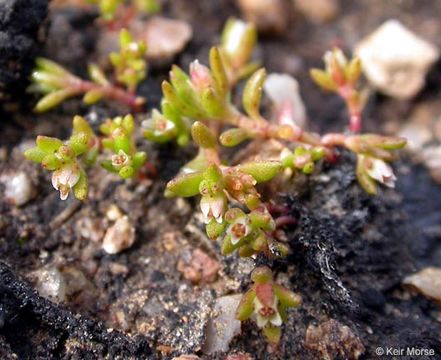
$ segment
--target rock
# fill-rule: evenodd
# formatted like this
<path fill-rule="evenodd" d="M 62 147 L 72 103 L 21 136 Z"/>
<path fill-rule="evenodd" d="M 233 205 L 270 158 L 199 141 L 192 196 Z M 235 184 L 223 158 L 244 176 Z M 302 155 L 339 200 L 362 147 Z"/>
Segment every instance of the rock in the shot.
<path fill-rule="evenodd" d="M 180 20 L 170 19 L 159 16 L 154 16 L 146 22 L 134 22 L 131 28 L 131 30 L 136 38 L 144 40 L 147 45 L 147 59 L 155 61 L 166 61 L 170 60 L 176 55 L 182 51 L 186 45 L 191 39 L 193 35 L 193 31 L 190 25 L 186 22 Z"/>
<path fill-rule="evenodd" d="M 286 29 L 288 25 L 288 17 L 289 13 L 286 9 L 283 0 L 237 0 L 238 5 L 243 15 L 246 20 L 255 24 L 260 32 L 265 33 L 283 33 Z"/>
<path fill-rule="evenodd" d="M 17 206 L 22 206 L 35 197 L 36 191 L 34 184 L 31 179 L 29 175 L 24 172 L 18 172 L 11 174 L 7 175 L 3 175 L 0 180 L 5 186 L 5 190 L 4 195 L 6 200 L 10 203 Z"/>
<path fill-rule="evenodd" d="M 409 149 L 415 150 L 419 150 L 423 148 L 425 144 L 427 144 L 432 138 L 432 133 L 429 127 L 412 121 L 407 123 L 402 127 L 397 135 L 405 138 L 408 140 L 407 145 Z"/>
<path fill-rule="evenodd" d="M 213 259 L 200 249 L 195 249 L 192 254 L 190 261 L 180 260 L 178 263 L 177 268 L 183 275 L 185 279 L 190 280 L 193 284 L 208 283 L 214 282 L 216 280 L 217 276 L 220 266 L 218 261 Z"/>
<path fill-rule="evenodd" d="M 321 359 L 327 360 L 331 360 L 343 358 L 348 360 L 357 359 L 365 352 L 365 348 L 360 340 L 352 331 L 348 326 L 344 325 L 333 319 L 331 319 L 319 325 L 320 326 L 309 325 L 306 332 L 305 346 L 310 349 L 319 353 Z"/>
<path fill-rule="evenodd" d="M 340 7 L 338 0 L 293 0 L 294 7 L 314 23 L 320 24 L 325 23 L 334 19 L 337 15 L 339 13 Z"/>
<path fill-rule="evenodd" d="M 276 112 L 279 116 L 282 112 L 292 119 L 287 119 L 288 124 L 292 120 L 299 126 L 304 127 L 306 120 L 306 110 L 300 94 L 298 80 L 287 74 L 281 74 L 273 73 L 268 75 L 264 84 L 264 90 L 274 105 Z"/>
<path fill-rule="evenodd" d="M 198 360 L 201 358 L 195 355 L 182 355 L 178 357 L 175 357 L 171 360 Z"/>
<path fill-rule="evenodd" d="M 111 221 L 115 221 L 122 217 L 123 215 L 122 211 L 119 209 L 117 205 L 113 204 L 111 204 L 108 208 L 106 212 L 106 217 Z"/>
<path fill-rule="evenodd" d="M 34 65 L 34 57 L 41 46 L 40 41 L 45 33 L 41 27 L 47 15 L 48 0 L 35 0 L 31 1 L 23 0 L 1 0 L 0 5 L 0 100 L 14 100 L 11 98 L 15 96 L 21 100 L 18 96 L 23 93 L 28 84 L 28 79 Z"/>
<path fill-rule="evenodd" d="M 65 281 L 66 286 L 64 287 L 66 288 L 65 292 L 67 296 L 71 296 L 86 290 L 92 288 L 90 281 L 86 278 L 83 272 L 79 269 L 75 267 L 71 266 L 67 266 L 62 269 L 61 273 Z"/>
<path fill-rule="evenodd" d="M 128 267 L 123 264 L 113 262 L 109 264 L 109 269 L 112 274 L 113 275 L 117 276 L 118 275 L 126 275 L 129 271 Z"/>
<path fill-rule="evenodd" d="M 429 170 L 431 176 L 435 182 L 441 184 L 441 146 L 432 146 L 425 148 L 422 152 L 422 158 L 425 165 Z"/>
<path fill-rule="evenodd" d="M 104 231 L 102 223 L 99 219 L 93 218 L 89 216 L 81 217 L 77 222 L 76 229 L 81 237 L 96 243 L 99 243 L 102 239 L 104 235 Z"/>
<path fill-rule="evenodd" d="M 252 360 L 254 359 L 250 354 L 246 353 L 238 353 L 234 354 L 230 354 L 224 359 L 227 360 Z"/>
<path fill-rule="evenodd" d="M 109 254 L 116 254 L 132 246 L 135 240 L 135 228 L 130 222 L 127 216 L 123 216 L 116 221 L 107 231 L 104 237 L 102 246 L 103 250 Z"/>
<path fill-rule="evenodd" d="M 441 268 L 431 267 L 427 267 L 416 273 L 410 276 L 406 277 L 403 281 L 403 285 L 410 287 L 423 295 L 428 298 L 432 299 L 441 304 Z"/>
<path fill-rule="evenodd" d="M 43 297 L 58 303 L 64 302 L 66 299 L 66 283 L 64 278 L 62 274 L 56 267 L 52 266 L 48 266 L 37 270 L 28 275 L 35 281 L 35 287 L 38 291 L 39 295 Z"/>
<path fill-rule="evenodd" d="M 203 352 L 206 354 L 211 354 L 217 352 L 225 352 L 229 350 L 229 345 L 232 339 L 241 332 L 241 323 L 235 317 L 235 313 L 242 297 L 241 293 L 236 295 L 229 295 L 218 298 L 215 303 L 211 318 L 208 321 L 205 336 L 205 342 L 203 348 Z"/>
<path fill-rule="evenodd" d="M 373 86 L 383 93 L 398 99 L 409 99 L 413 97 L 421 90 L 425 83 L 425 76 L 429 69 L 439 57 L 439 52 L 437 48 L 414 34 L 406 28 L 397 20 L 388 20 L 373 33 L 361 41 L 355 48 L 355 53 L 361 58 L 365 75 Z"/>

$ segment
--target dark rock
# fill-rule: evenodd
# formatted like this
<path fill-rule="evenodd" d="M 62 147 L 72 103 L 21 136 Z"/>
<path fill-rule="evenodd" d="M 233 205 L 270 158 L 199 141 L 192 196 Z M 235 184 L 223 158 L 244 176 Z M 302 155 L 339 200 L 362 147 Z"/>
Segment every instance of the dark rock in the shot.
<path fill-rule="evenodd" d="M 39 30 L 47 15 L 48 0 L 2 0 L 0 4 L 0 101 L 7 99 L 13 99 L 23 91 L 28 83 L 27 79 L 33 67 L 34 61 L 41 35 Z"/>
<path fill-rule="evenodd" d="M 0 348 L 4 351 L 10 349 L 12 353 L 0 354 L 2 359 L 13 358 L 14 352 L 20 359 L 31 358 L 39 358 L 36 354 L 40 353 L 51 358 L 63 359 L 68 358 L 123 358 L 152 359 L 156 358 L 145 338 L 141 336 L 130 338 L 117 331 L 107 328 L 101 323 L 72 313 L 39 296 L 35 290 L 14 275 L 9 267 L 4 263 L 0 262 L 0 315 L 5 323 L 0 330 Z"/>

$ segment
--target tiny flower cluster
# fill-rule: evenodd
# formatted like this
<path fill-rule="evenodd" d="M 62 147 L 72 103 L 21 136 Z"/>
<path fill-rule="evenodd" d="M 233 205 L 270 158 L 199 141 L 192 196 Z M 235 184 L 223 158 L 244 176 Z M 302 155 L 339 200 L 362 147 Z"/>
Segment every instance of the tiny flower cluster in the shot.
<path fill-rule="evenodd" d="M 122 103 L 135 110 L 141 109 L 145 103 L 145 99 L 134 94 L 136 87 L 146 76 L 146 63 L 145 58 L 146 44 L 134 42 L 128 31 L 123 29 L 120 33 L 120 52 L 110 54 L 110 59 L 115 71 L 115 76 L 118 82 L 126 86 L 126 89 L 110 82 L 100 67 L 95 64 L 90 64 L 88 70 L 91 81 L 81 79 L 51 60 L 39 57 L 36 61 L 36 66 L 31 76 L 33 83 L 30 87 L 30 91 L 44 95 L 35 107 L 35 111 L 39 113 L 45 112 L 57 106 L 64 101 L 75 96 L 83 95 L 83 102 L 88 105 L 94 104 L 104 98 Z"/>
<path fill-rule="evenodd" d="M 133 141 L 134 119 L 130 114 L 124 117 L 118 117 L 113 120 L 109 119 L 101 125 L 100 130 L 106 137 L 99 139 L 94 133 L 87 121 L 82 116 L 75 116 L 73 120 L 73 134 L 64 144 L 60 139 L 43 136 L 38 136 L 36 140 L 36 147 L 26 150 L 24 154 L 27 159 L 41 164 L 43 168 L 52 171 L 52 183 L 55 189 L 59 191 L 61 200 L 66 200 L 71 189 L 78 200 L 85 200 L 88 195 L 88 181 L 84 166 L 90 166 L 95 164 L 97 157 L 103 149 L 108 149 L 113 152 L 110 160 L 106 160 L 101 163 L 102 167 L 111 172 L 117 173 L 124 179 L 135 176 L 140 167 L 144 165 L 147 156 L 145 152 L 137 151 Z"/>
<path fill-rule="evenodd" d="M 36 147 L 26 150 L 24 154 L 27 159 L 41 164 L 43 168 L 52 171 L 52 184 L 54 188 L 60 192 L 60 198 L 63 200 L 67 199 L 70 191 L 73 190 L 75 197 L 81 200 L 87 199 L 88 189 L 88 185 L 87 176 L 80 160 L 84 160 L 84 164 L 90 164 L 95 162 L 98 152 L 98 140 L 90 127 L 84 118 L 76 116 L 73 121 L 73 132 L 71 137 L 64 144 L 60 139 L 43 136 L 38 136 L 36 140 Z"/>
<path fill-rule="evenodd" d="M 132 115 L 127 115 L 124 117 L 117 117 L 113 119 L 108 119 L 100 126 L 100 130 L 106 137 L 101 140 L 103 148 L 110 150 L 113 154 L 110 160 L 104 160 L 101 164 L 107 171 L 118 173 L 122 178 L 126 179 L 134 176 L 137 172 L 144 164 L 147 158 L 147 154 L 141 151 L 137 151 L 135 146 L 133 137 L 135 128 L 135 123 Z"/>
<path fill-rule="evenodd" d="M 239 320 L 244 321 L 252 317 L 255 319 L 258 327 L 262 329 L 269 342 L 276 345 L 280 340 L 281 336 L 281 326 L 286 317 L 286 309 L 300 306 L 301 302 L 300 296 L 274 282 L 271 270 L 267 266 L 257 268 L 252 272 L 251 277 L 253 284 L 248 291 L 244 294 L 236 312 L 236 316 Z"/>
<path fill-rule="evenodd" d="M 129 1 L 123 0 L 86 0 L 90 3 L 98 6 L 100 13 L 102 19 L 106 21 L 110 21 L 114 20 L 118 13 L 121 7 L 130 7 L 125 11 L 129 11 L 136 13 L 154 13 L 159 11 L 161 7 L 157 0 L 133 0 Z"/>
<path fill-rule="evenodd" d="M 361 113 L 366 100 L 366 95 L 362 92 L 358 91 L 356 87 L 362 72 L 362 65 L 360 59 L 356 57 L 349 61 L 340 49 L 336 48 L 331 51 L 326 52 L 324 56 L 325 67 L 325 71 L 318 69 L 311 69 L 310 74 L 313 80 L 323 89 L 329 91 L 339 94 L 346 102 L 350 117 L 349 129 L 353 132 L 359 132 L 361 128 Z"/>

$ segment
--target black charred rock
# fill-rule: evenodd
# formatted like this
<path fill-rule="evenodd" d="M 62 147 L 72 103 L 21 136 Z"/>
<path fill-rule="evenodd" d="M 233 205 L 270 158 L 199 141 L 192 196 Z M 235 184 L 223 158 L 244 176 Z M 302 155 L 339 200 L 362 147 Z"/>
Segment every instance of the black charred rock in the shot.
<path fill-rule="evenodd" d="M 21 95 L 28 84 L 28 78 L 34 63 L 34 58 L 38 50 L 38 46 L 43 38 L 42 33 L 40 29 L 46 18 L 48 9 L 48 0 L 2 0 L 0 3 L 0 102 L 17 99 L 19 95 Z"/>

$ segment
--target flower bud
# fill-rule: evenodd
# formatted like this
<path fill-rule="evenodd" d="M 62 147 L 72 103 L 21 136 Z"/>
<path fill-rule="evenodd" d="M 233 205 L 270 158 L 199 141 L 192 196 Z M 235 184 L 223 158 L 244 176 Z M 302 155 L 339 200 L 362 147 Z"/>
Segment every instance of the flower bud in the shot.
<path fill-rule="evenodd" d="M 250 58 L 255 46 L 257 38 L 257 32 L 255 26 L 251 23 L 246 23 L 238 19 L 230 18 L 227 22 L 222 33 L 221 44 L 223 50 L 234 68 L 237 69 L 247 64 Z"/>
<path fill-rule="evenodd" d="M 194 87 L 197 91 L 201 91 L 206 88 L 214 85 L 213 78 L 209 69 L 205 65 L 200 64 L 198 60 L 194 60 L 190 65 L 190 73 L 191 81 Z"/>

